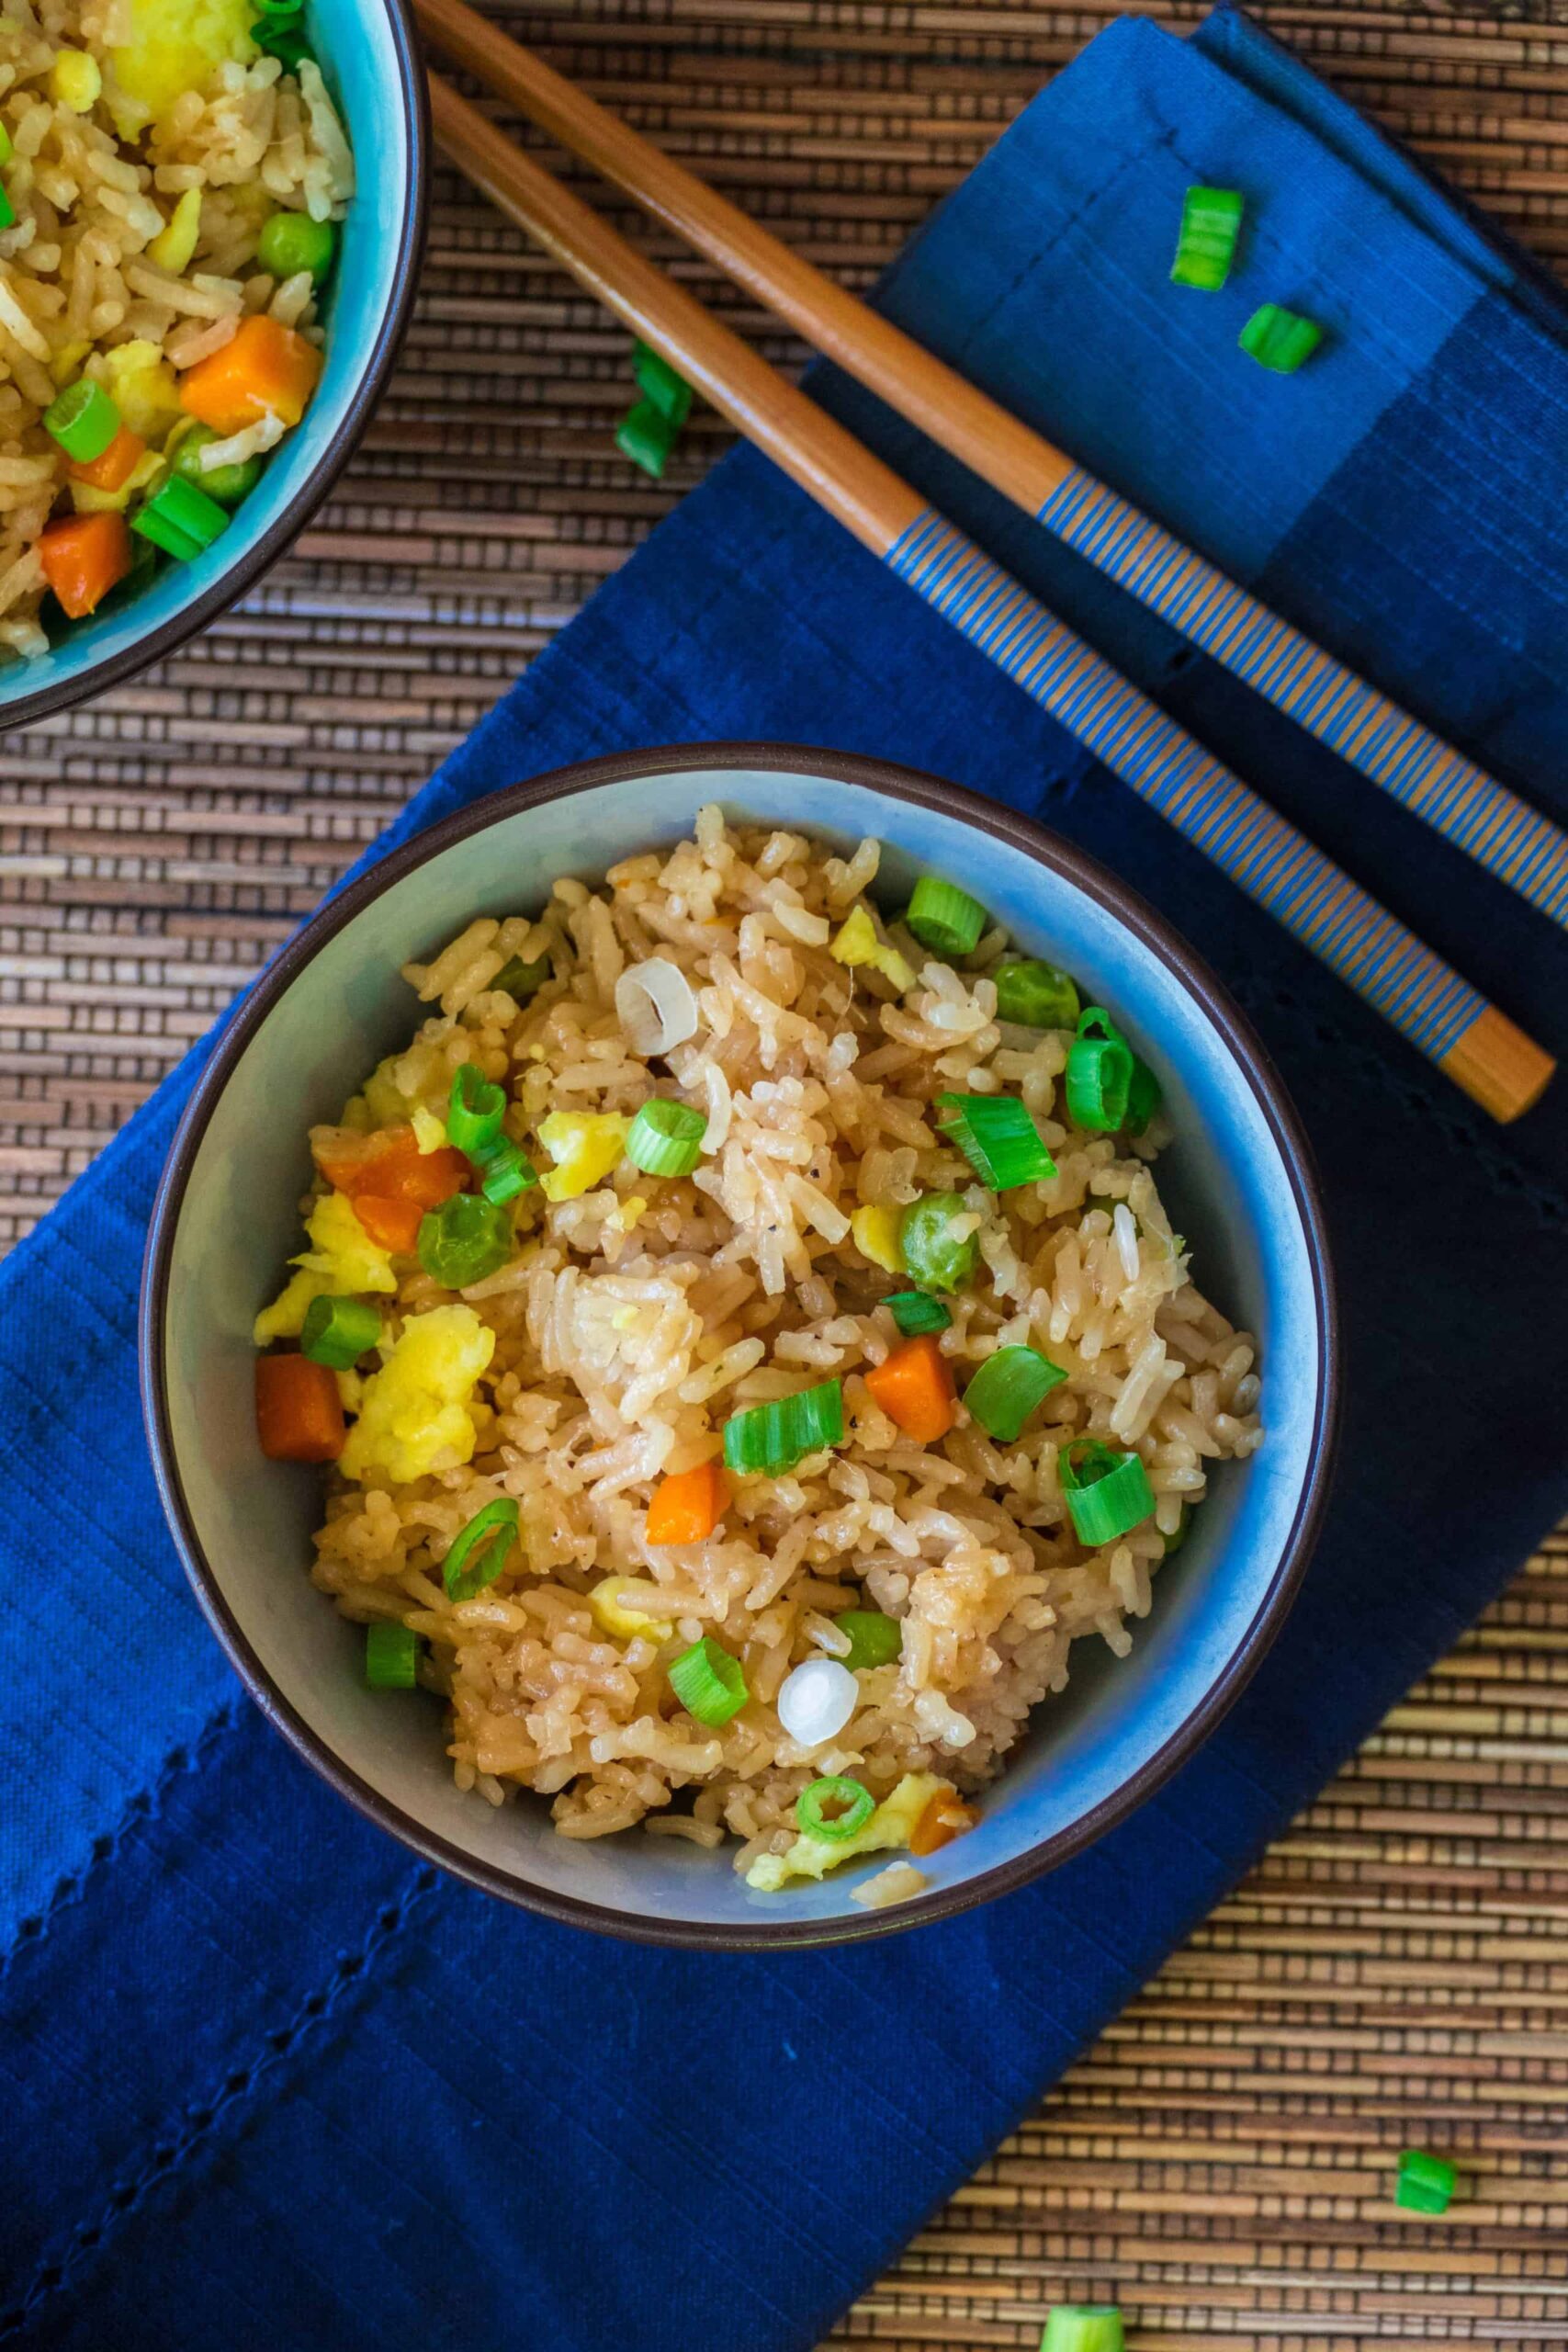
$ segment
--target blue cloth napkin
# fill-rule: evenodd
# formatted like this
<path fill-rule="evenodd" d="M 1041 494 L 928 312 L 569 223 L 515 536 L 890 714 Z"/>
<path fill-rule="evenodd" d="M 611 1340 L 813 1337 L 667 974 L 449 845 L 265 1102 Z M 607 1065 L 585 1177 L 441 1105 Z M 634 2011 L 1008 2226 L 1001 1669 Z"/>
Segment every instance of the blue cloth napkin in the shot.
<path fill-rule="evenodd" d="M 117 2352 L 378 2352 L 485 2343 L 575 2352 L 803 2352 L 1215 1901 L 1568 1505 L 1565 1089 L 1516 1129 L 1498 1132 L 766 465 L 742 452 L 688 500 L 411 806 L 390 840 L 516 776 L 609 748 L 728 736 L 789 738 L 903 758 L 1033 811 L 1111 863 L 1190 935 L 1240 994 L 1281 1066 L 1316 1144 L 1334 1227 L 1349 1361 L 1342 1467 L 1327 1531 L 1285 1634 L 1246 1698 L 1186 1771 L 1111 1838 L 1050 1880 L 955 1922 L 845 1952 L 756 1959 L 656 1953 L 538 1922 L 448 1882 L 361 1822 L 295 1760 L 243 1697 L 189 1600 L 155 1504 L 138 1420 L 131 1324 L 139 1254 L 152 1191 L 199 1048 L 0 1275 L 0 1453 L 6 1479 L 7 1667 L 0 1697 L 0 1941 L 6 1982 L 2 2336 L 31 2346 L 114 2345 Z M 1560 815 L 1568 731 L 1568 339 L 1562 310 L 1527 267 L 1244 17 L 1222 14 L 1184 44 L 1139 21 L 1115 25 L 1040 97 L 917 239 L 883 291 L 896 316 Z M 1568 950 L 1552 931 L 859 394 L 824 373 L 814 389 L 1551 1046 L 1568 1047 Z M 1162 284 L 1182 187 L 1197 178 L 1245 188 L 1251 220 L 1240 278 L 1218 297 Z M 1330 347 L 1297 379 L 1269 379 L 1235 352 L 1240 318 L 1265 298 L 1300 305 L 1332 327 Z"/>

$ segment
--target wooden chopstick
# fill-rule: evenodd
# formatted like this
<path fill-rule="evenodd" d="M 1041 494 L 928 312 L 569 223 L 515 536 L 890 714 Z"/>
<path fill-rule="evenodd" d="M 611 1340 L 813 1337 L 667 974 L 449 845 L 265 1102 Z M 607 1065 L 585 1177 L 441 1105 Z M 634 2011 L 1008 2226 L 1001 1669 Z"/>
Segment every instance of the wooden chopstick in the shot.
<path fill-rule="evenodd" d="M 422 25 L 454 58 L 706 256 L 841 368 L 1395 798 L 1552 919 L 1568 928 L 1568 834 L 1045 440 L 821 272 L 461 0 L 414 0 Z"/>
<path fill-rule="evenodd" d="M 813 498 L 948 619 L 1497 1120 L 1516 1118 L 1537 1098 L 1556 1066 L 1547 1055 L 1250 790 L 923 502 L 917 492 L 499 130 L 437 75 L 430 75 L 433 123 L 438 142 L 464 174 Z"/>

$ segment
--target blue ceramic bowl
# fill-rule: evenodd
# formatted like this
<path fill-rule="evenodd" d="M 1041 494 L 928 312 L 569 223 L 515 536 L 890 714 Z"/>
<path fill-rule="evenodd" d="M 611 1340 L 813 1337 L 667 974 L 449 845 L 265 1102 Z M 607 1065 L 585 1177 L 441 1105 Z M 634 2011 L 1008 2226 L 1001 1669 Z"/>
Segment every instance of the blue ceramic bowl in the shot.
<path fill-rule="evenodd" d="M 261 979 L 220 1039 L 178 1133 L 153 1215 L 142 1301 L 143 1385 L 151 1441 L 169 1520 L 207 1615 L 264 1711 L 345 1797 L 420 1852 L 489 1890 L 562 1918 L 651 1940 L 739 1947 L 869 1936 L 953 1912 L 1060 1862 L 1123 1816 L 1190 1752 L 1235 1697 L 1279 1625 L 1303 1565 L 1324 1497 L 1335 1389 L 1332 1295 L 1320 1216 L 1302 1132 L 1259 1046 L 1217 982 L 1166 926 L 1103 869 L 1028 821 L 949 786 L 890 765 L 791 748 L 739 744 L 619 755 L 494 794 L 388 858 L 323 907 Z M 619 857 L 682 836 L 709 799 L 745 818 L 784 822 L 841 846 L 872 832 L 887 845 L 882 877 L 892 904 L 923 869 L 962 878 L 1031 951 L 1061 963 L 1116 1013 L 1159 1078 L 1179 1137 L 1159 1162 L 1162 1193 L 1213 1296 L 1260 1337 L 1267 1443 L 1248 1464 L 1223 1465 L 1186 1545 L 1156 1579 L 1155 1607 L 1126 1661 L 1081 1642 L 1067 1693 L 1039 1710 L 1033 1731 L 984 1801 L 979 1826 L 924 1863 L 931 1891 L 907 1905 L 868 1913 L 849 1898 L 880 1858 L 796 1893 L 752 1894 L 720 1854 L 636 1833 L 584 1844 L 554 1836 L 545 1803 L 526 1796 L 499 1811 L 455 1791 L 434 1706 L 362 1688 L 362 1635 L 335 1614 L 304 1573 L 321 1506 L 318 1473 L 262 1459 L 254 1431 L 252 1320 L 298 1240 L 298 1203 L 310 1178 L 306 1127 L 334 1116 L 374 1061 L 407 1039 L 415 1009 L 398 967 L 430 954 L 479 912 L 528 910 L 561 873 L 596 879 Z"/>
<path fill-rule="evenodd" d="M 190 562 L 165 562 L 145 590 L 102 615 L 62 628 L 49 652 L 36 661 L 6 662 L 0 670 L 0 729 L 19 726 L 90 696 L 167 654 L 243 594 L 299 532 L 345 465 L 390 371 L 414 297 L 427 206 L 428 115 L 425 85 L 404 0 L 306 0 L 305 24 L 354 150 L 357 189 L 344 224 L 323 312 L 327 332 L 323 375 L 304 417 L 270 458 L 260 482 L 212 548 Z"/>

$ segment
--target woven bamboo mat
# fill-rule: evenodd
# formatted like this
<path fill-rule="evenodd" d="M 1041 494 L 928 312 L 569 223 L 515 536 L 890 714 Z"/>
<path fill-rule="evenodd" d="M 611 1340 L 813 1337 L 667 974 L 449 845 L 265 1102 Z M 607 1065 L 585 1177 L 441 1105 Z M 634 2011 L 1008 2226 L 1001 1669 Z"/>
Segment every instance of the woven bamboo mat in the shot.
<path fill-rule="evenodd" d="M 888 2352 L 1032 2345 L 1054 2300 L 1113 2298 L 1136 2315 L 1138 2346 L 1540 2346 L 1568 2338 L 1568 1535 L 1556 1540 L 973 2183 L 941 2213 L 832 2338 Z M 700 417 L 662 490 L 632 474 L 610 448 L 610 423 L 627 400 L 626 338 L 448 175 L 439 174 L 422 304 L 394 387 L 333 503 L 249 604 L 161 669 L 70 716 L 0 741 L 0 1249 L 28 1229 L 347 863 L 724 444 L 721 427 Z M 541 0 L 507 21 L 829 269 L 864 284 L 1038 86 L 1119 9 L 987 0 Z M 1511 0 L 1483 14 L 1348 0 L 1258 11 L 1352 95 L 1483 201 L 1551 265 L 1568 272 L 1568 0 Z M 1387 2196 L 1392 2152 L 1411 2142 L 1460 2154 L 1469 2192 L 1444 2222 L 1397 2219 Z M 706 269 L 638 228 L 637 234 L 777 359 L 798 355 Z M 1176 24 L 1194 8 L 1148 6 Z"/>

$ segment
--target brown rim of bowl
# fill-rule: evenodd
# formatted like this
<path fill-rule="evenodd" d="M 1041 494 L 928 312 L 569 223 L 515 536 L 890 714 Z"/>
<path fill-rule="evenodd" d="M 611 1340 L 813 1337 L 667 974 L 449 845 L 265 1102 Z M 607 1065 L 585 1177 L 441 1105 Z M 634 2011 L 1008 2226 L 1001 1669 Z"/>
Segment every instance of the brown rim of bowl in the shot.
<path fill-rule="evenodd" d="M 887 1934 L 958 1914 L 1023 1885 L 1080 1852 L 1161 1787 L 1226 1713 L 1260 1663 L 1294 1597 L 1325 1506 L 1340 1388 L 1337 1320 L 1323 1213 L 1307 1139 L 1266 1051 L 1229 994 L 1168 923 L 1099 863 L 1028 820 L 963 787 L 889 762 L 800 746 L 731 741 L 617 753 L 575 763 L 481 797 L 393 851 L 329 899 L 267 966 L 222 1033 L 183 1115 L 160 1182 L 148 1230 L 139 1322 L 142 1407 L 159 1495 L 197 1600 L 254 1700 L 304 1758 L 353 1806 L 421 1856 L 471 1885 L 558 1921 L 656 1945 L 725 1951 L 822 1946 Z M 817 774 L 963 820 L 993 835 L 1085 893 L 1136 935 L 1196 999 L 1223 1035 L 1280 1148 L 1313 1261 L 1317 1336 L 1323 1368 L 1303 1490 L 1278 1563 L 1251 1623 L 1215 1683 L 1163 1747 L 1111 1796 L 1042 1844 L 963 1884 L 854 1917 L 824 1921 L 772 1919 L 734 1926 L 649 1919 L 521 1883 L 420 1827 L 328 1749 L 267 1676 L 236 1624 L 197 1540 L 185 1498 L 169 1429 L 164 1324 L 173 1243 L 190 1170 L 213 1109 L 243 1052 L 284 993 L 326 943 L 388 888 L 467 836 L 534 806 L 632 777 L 697 769 Z"/>
<path fill-rule="evenodd" d="M 378 0 L 389 21 L 398 60 L 397 98 L 408 144 L 411 202 L 401 230 L 390 299 L 348 407 L 317 467 L 246 555 L 220 575 L 203 594 L 130 646 L 71 678 L 0 702 L 0 731 L 20 728 L 91 698 L 172 653 L 243 595 L 319 510 L 347 463 L 396 360 L 412 315 L 426 230 L 430 133 L 427 85 L 415 42 L 408 0 Z"/>

